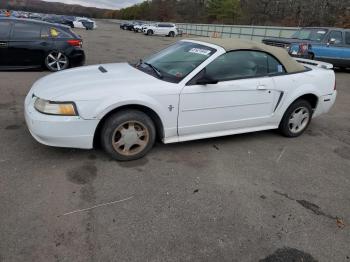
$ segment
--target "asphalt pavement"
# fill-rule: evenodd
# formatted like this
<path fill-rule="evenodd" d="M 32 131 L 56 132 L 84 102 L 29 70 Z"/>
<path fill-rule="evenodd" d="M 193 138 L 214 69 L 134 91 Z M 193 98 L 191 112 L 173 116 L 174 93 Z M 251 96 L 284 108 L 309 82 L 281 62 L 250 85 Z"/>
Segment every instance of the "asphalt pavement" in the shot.
<path fill-rule="evenodd" d="M 39 144 L 31 137 L 24 122 L 23 105 L 25 96 L 35 81 L 50 73 L 45 71 L 22 71 L 18 72 L 0 72 L 0 261 L 33 261 L 37 262 L 60 261 L 74 262 L 99 261 L 263 261 L 267 262 L 276 261 L 350 261 L 350 72 L 336 72 L 338 98 L 331 112 L 314 120 L 305 134 L 297 139 L 288 139 L 273 131 L 262 132 L 168 145 L 158 143 L 148 156 L 140 160 L 126 163 L 112 161 L 101 149 L 85 150 L 54 148 Z M 87 56 L 87 64 L 132 61 L 136 61 L 180 39 L 154 36 L 150 37 L 122 30 L 113 22 L 99 21 L 97 31 L 76 30 L 82 35 Z"/>

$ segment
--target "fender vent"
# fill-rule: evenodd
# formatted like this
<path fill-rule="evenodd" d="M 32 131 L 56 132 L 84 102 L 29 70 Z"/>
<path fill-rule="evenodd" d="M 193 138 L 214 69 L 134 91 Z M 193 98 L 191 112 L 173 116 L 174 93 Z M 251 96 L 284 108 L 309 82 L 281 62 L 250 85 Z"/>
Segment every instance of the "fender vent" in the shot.
<path fill-rule="evenodd" d="M 279 106 L 281 101 L 284 94 L 284 92 L 281 92 L 277 103 L 275 107 L 274 112 L 275 112 L 278 107 Z"/>
<path fill-rule="evenodd" d="M 107 73 L 108 72 L 103 66 L 99 66 L 98 69 L 103 73 Z"/>

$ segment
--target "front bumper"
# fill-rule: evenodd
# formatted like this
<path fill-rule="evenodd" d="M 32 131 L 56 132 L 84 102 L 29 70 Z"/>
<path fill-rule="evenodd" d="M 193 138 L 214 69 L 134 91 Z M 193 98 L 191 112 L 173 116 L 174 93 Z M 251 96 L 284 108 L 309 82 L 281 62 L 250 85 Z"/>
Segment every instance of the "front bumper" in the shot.
<path fill-rule="evenodd" d="M 85 120 L 78 116 L 56 116 L 39 113 L 34 107 L 34 102 L 35 100 L 30 93 L 25 100 L 25 118 L 27 126 L 31 134 L 39 143 L 50 146 L 61 147 L 74 148 L 89 149 L 93 148 L 93 144 L 94 134 L 98 124 L 98 120 Z"/>

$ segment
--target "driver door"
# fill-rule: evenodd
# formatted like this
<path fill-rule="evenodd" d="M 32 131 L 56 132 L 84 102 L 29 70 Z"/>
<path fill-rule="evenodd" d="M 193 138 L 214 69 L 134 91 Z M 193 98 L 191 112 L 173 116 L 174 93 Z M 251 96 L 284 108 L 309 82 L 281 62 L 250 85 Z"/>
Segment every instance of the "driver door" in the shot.
<path fill-rule="evenodd" d="M 315 53 L 315 59 L 320 59 L 323 61 L 331 63 L 337 66 L 342 64 L 347 60 L 345 59 L 349 59 L 349 55 L 345 55 L 347 54 L 346 49 L 347 51 L 347 47 L 344 42 L 344 35 L 342 31 L 338 30 L 334 30 L 332 31 L 331 31 L 326 39 L 326 43 L 320 44 L 314 44 L 312 48 Z"/>
<path fill-rule="evenodd" d="M 268 125 L 273 113 L 276 96 L 273 79 L 267 76 L 269 71 L 268 66 L 268 55 L 262 52 L 248 51 L 235 51 L 224 54 L 210 64 L 198 75 L 187 84 L 180 95 L 180 107 L 178 125 L 178 132 L 180 136 L 195 135 L 203 134 L 203 137 L 218 136 L 218 132 L 222 132 Z M 210 84 L 198 84 L 198 79 L 203 78 L 203 74 Z M 282 65 L 278 64 L 279 70 L 283 70 Z"/>

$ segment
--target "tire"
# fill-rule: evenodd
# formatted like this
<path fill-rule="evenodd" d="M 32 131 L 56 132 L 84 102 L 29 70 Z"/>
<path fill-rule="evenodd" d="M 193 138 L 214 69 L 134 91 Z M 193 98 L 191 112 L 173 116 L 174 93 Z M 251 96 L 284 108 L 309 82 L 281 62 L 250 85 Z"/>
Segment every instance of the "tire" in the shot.
<path fill-rule="evenodd" d="M 147 35 L 153 35 L 153 31 L 152 30 L 148 30 L 147 33 Z"/>
<path fill-rule="evenodd" d="M 47 68 L 49 70 L 53 72 L 61 71 L 67 69 L 69 66 L 69 58 L 63 53 L 59 51 L 50 51 L 47 55 L 45 59 L 45 65 Z"/>
<path fill-rule="evenodd" d="M 287 137 L 297 137 L 303 134 L 309 125 L 311 121 L 313 112 L 310 103 L 305 100 L 301 99 L 296 101 L 288 108 L 283 117 L 280 124 L 279 129 L 282 134 Z"/>
<path fill-rule="evenodd" d="M 175 37 L 175 34 L 172 30 L 169 34 L 169 37 Z"/>
<path fill-rule="evenodd" d="M 309 53 L 308 55 L 308 59 L 313 60 L 314 60 L 314 54 L 313 53 Z"/>
<path fill-rule="evenodd" d="M 108 154 L 114 159 L 120 161 L 129 161 L 139 159 L 145 156 L 152 148 L 155 142 L 156 136 L 156 131 L 155 126 L 151 118 L 143 112 L 136 110 L 123 110 L 109 117 L 104 124 L 101 131 L 101 144 L 107 154 Z"/>

